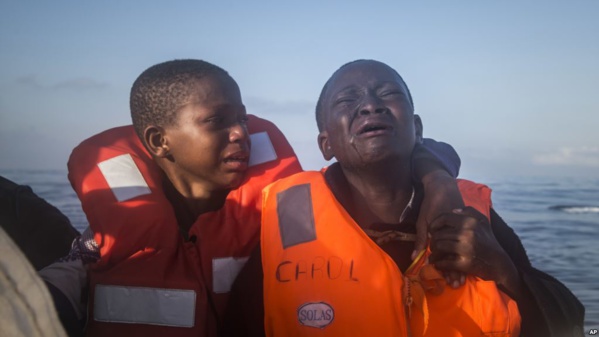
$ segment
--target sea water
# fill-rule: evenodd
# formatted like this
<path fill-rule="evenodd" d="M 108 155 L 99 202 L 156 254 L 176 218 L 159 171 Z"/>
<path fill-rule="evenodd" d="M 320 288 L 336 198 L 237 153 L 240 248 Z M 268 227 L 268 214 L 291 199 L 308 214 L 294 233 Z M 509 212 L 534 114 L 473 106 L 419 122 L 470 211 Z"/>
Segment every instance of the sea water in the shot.
<path fill-rule="evenodd" d="M 531 261 L 535 267 L 548 273 L 560 280 L 579 298 L 586 307 L 585 330 L 599 329 L 599 242 L 599 179 L 579 178 L 534 178 L 477 179 L 493 189 L 492 197 L 495 211 L 512 227 L 522 240 Z M 79 231 L 83 231 L 88 225 L 77 198 L 67 180 L 66 171 L 42 171 L 2 170 L 0 175 L 21 184 L 29 185 L 37 194 L 62 211 Z"/>

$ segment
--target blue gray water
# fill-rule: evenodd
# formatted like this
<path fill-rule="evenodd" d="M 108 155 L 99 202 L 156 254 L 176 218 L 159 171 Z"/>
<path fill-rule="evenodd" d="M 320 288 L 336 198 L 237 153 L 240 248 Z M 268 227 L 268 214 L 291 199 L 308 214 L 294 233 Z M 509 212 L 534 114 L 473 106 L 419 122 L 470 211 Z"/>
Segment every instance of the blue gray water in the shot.
<path fill-rule="evenodd" d="M 564 283 L 582 301 L 586 308 L 585 330 L 599 327 L 599 244 L 595 241 L 599 239 L 599 179 L 572 178 L 568 179 L 544 178 L 511 178 L 484 181 L 493 189 L 494 208 L 521 238 L 534 266 L 554 276 Z M 0 174 L 18 183 L 30 185 L 36 193 L 58 208 L 69 217 L 73 225 L 81 232 L 88 225 L 77 198 L 69 185 L 64 171 L 11 171 L 3 170 Z"/>
<path fill-rule="evenodd" d="M 599 239 L 599 179 L 579 178 L 519 178 L 485 182 L 494 190 L 492 196 L 494 207 L 503 218 L 516 232 L 520 237 L 534 266 L 552 275 L 561 281 L 579 298 L 586 307 L 585 330 L 599 328 L 599 244 L 595 241 Z"/>

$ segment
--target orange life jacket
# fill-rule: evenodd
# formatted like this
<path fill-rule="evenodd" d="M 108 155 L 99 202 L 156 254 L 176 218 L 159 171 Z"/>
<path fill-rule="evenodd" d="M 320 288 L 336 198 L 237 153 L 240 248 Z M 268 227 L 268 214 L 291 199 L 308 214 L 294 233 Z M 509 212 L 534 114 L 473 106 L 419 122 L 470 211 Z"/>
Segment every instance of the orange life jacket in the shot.
<path fill-rule="evenodd" d="M 132 126 L 120 127 L 106 131 L 88 139 L 75 148 L 69 160 L 69 179 L 78 196 L 100 249 L 101 259 L 90 267 L 90 297 L 88 334 L 102 336 L 216 336 L 220 319 L 224 312 L 231 284 L 257 244 L 259 237 L 261 192 L 264 186 L 280 178 L 302 170 L 291 147 L 281 132 L 271 122 L 249 115 L 248 128 L 252 142 L 248 172 L 243 184 L 237 189 L 230 192 L 221 210 L 200 215 L 188 233 L 189 241 L 183 240 L 173 209 L 163 192 L 161 172 L 136 135 Z"/>
<path fill-rule="evenodd" d="M 469 276 L 464 286 L 454 289 L 446 285 L 442 276 L 433 266 L 422 262 L 403 275 L 393 260 L 372 240 L 367 236 L 336 199 L 327 185 L 322 172 L 303 172 L 281 180 L 267 187 L 263 193 L 262 228 L 261 240 L 264 277 L 265 328 L 267 336 L 442 336 L 519 336 L 521 318 L 516 303 L 498 289 L 496 283 Z M 466 205 L 474 207 L 488 217 L 490 208 L 490 190 L 486 186 L 460 180 L 458 184 Z"/>

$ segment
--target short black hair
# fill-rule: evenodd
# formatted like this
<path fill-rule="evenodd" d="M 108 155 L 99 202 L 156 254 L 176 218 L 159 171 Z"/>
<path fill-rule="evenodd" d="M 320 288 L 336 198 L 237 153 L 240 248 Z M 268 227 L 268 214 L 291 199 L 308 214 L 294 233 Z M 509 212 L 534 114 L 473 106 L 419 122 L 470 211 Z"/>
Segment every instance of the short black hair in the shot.
<path fill-rule="evenodd" d="M 337 73 L 346 67 L 353 64 L 358 62 L 371 61 L 382 63 L 382 62 L 374 60 L 363 59 L 359 59 L 347 63 L 343 65 L 335 71 L 327 81 L 323 87 L 316 105 L 315 114 L 317 124 L 319 132 L 324 130 L 325 123 L 323 110 L 324 98 L 325 94 L 332 79 Z M 413 111 L 414 109 L 414 105 L 412 97 L 409 88 L 403 79 L 401 75 L 393 68 L 386 65 L 395 72 L 405 86 L 407 90 L 408 96 L 409 101 Z"/>
<path fill-rule="evenodd" d="M 224 76 L 232 79 L 230 75 L 223 69 L 206 61 L 193 59 L 183 59 L 164 62 L 150 67 L 140 74 L 133 84 L 130 95 L 130 111 L 133 125 L 137 134 L 145 145 L 143 138 L 144 129 L 149 125 L 165 126 L 172 125 L 176 119 L 176 112 L 191 96 L 197 81 L 207 76 Z"/>

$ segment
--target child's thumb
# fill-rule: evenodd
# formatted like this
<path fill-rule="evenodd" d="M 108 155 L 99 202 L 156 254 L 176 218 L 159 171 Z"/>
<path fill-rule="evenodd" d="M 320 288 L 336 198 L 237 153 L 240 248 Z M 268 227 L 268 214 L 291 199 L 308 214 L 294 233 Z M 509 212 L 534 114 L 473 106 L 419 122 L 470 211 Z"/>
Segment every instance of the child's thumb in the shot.
<path fill-rule="evenodd" d="M 412 253 L 411 258 L 413 260 L 417 257 L 420 252 L 427 248 L 426 247 L 428 236 L 428 225 L 425 220 L 423 216 L 419 216 L 416 226 L 416 237 L 414 249 Z"/>

